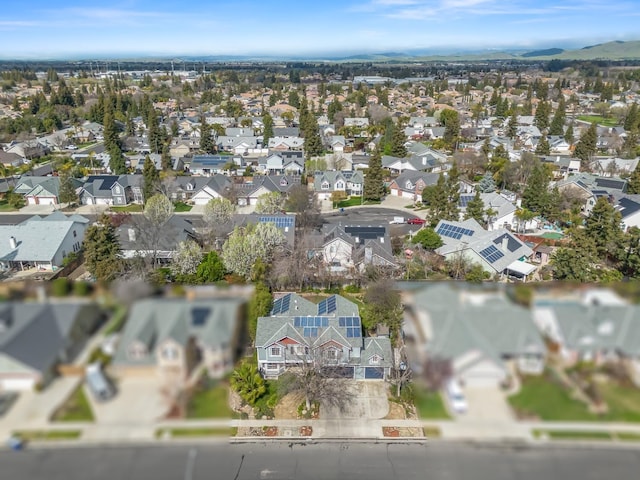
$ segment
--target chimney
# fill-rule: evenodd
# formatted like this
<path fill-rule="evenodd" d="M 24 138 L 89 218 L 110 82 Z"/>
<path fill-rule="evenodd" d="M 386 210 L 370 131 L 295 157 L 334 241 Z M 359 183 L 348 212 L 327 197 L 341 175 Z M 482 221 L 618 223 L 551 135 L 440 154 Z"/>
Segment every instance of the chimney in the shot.
<path fill-rule="evenodd" d="M 508 247 L 507 249 L 508 243 L 508 236 L 506 235 L 504 235 L 501 241 L 501 248 L 504 253 L 508 252 Z"/>
<path fill-rule="evenodd" d="M 136 241 L 136 233 L 134 228 L 128 228 L 128 235 L 129 241 L 133 242 Z"/>
<path fill-rule="evenodd" d="M 12 249 L 16 249 L 17 247 L 17 241 L 15 237 L 13 236 L 11 236 L 9 240 L 11 250 Z"/>

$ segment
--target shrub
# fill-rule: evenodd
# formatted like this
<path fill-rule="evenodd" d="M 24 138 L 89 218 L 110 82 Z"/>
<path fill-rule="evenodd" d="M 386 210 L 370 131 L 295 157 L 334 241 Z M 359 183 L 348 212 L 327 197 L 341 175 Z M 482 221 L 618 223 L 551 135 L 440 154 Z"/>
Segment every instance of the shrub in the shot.
<path fill-rule="evenodd" d="M 70 290 L 70 284 L 67 278 L 57 278 L 52 281 L 51 286 L 51 294 L 56 297 L 63 297 L 69 294 Z"/>
<path fill-rule="evenodd" d="M 361 289 L 359 286 L 355 285 L 348 285 L 343 288 L 344 292 L 349 293 L 358 293 L 362 290 Z"/>
<path fill-rule="evenodd" d="M 73 285 L 73 289 L 74 295 L 79 296 L 86 296 L 90 293 L 91 289 L 91 287 L 89 283 L 82 281 L 76 281 Z"/>

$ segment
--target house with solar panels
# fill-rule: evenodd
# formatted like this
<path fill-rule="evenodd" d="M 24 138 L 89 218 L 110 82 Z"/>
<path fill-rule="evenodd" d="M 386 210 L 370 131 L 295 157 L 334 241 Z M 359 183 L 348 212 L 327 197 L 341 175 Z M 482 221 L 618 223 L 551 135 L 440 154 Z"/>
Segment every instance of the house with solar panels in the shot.
<path fill-rule="evenodd" d="M 515 213 L 517 209 L 516 205 L 501 194 L 496 192 L 489 192 L 485 193 L 480 193 L 480 197 L 483 202 L 485 210 L 491 209 L 495 213 L 490 218 L 486 218 L 488 231 L 500 228 L 513 228 L 517 226 L 515 219 Z M 466 212 L 466 208 L 469 202 L 474 199 L 476 193 L 462 193 L 459 198 L 459 205 L 461 216 Z"/>
<path fill-rule="evenodd" d="M 333 295 L 316 304 L 294 293 L 287 293 L 274 301 L 270 316 L 258 318 L 255 344 L 260 372 L 267 378 L 276 378 L 287 370 L 303 363 L 319 362 L 330 374 L 343 378 L 352 378 L 358 380 L 387 378 L 393 365 L 393 354 L 390 340 L 387 336 L 364 337 L 358 306 L 340 295 Z"/>
<path fill-rule="evenodd" d="M 234 227 L 240 227 L 253 224 L 264 223 L 272 223 L 282 232 L 289 247 L 293 248 L 295 240 L 295 233 L 296 215 L 290 214 L 274 214 L 270 215 L 262 214 L 237 214 L 233 216 L 233 221 Z"/>
<path fill-rule="evenodd" d="M 469 219 L 462 222 L 440 220 L 435 229 L 445 244 L 435 251 L 449 261 L 461 255 L 471 263 L 481 265 L 484 270 L 493 276 L 497 275 L 504 279 L 508 277 L 526 281 L 537 268 L 528 261 L 533 254 L 532 249 L 521 241 L 509 231 L 503 228 L 489 231 L 484 229 L 474 219 Z"/>
<path fill-rule="evenodd" d="M 348 226 L 336 225 L 324 225 L 322 232 L 321 246 L 319 252 L 320 256 L 331 272 L 346 275 L 364 270 L 368 264 L 393 269 L 399 267 L 392 252 L 392 248 L 387 226 L 371 225 L 352 225 Z"/>

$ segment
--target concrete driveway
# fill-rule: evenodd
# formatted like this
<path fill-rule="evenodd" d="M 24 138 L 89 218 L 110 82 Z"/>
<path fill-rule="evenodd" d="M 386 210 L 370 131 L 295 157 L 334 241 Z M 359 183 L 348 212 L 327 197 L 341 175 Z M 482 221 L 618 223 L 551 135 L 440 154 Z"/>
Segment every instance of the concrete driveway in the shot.
<path fill-rule="evenodd" d="M 385 381 L 368 380 L 370 381 L 354 381 L 348 385 L 352 389 L 353 397 L 346 407 L 342 411 L 338 408 L 327 405 L 321 404 L 320 413 L 320 419 L 379 419 L 383 418 L 388 414 L 389 410 L 386 387 Z"/>
<path fill-rule="evenodd" d="M 80 377 L 61 377 L 56 379 L 41 392 L 27 391 L 21 392 L 19 397 L 11 408 L 7 413 L 0 421 L 0 426 L 10 430 L 31 427 L 36 427 L 45 425 L 58 407 L 65 402 L 77 387 L 82 380 Z"/>
<path fill-rule="evenodd" d="M 90 394 L 89 399 L 94 411 L 97 423 L 102 424 L 149 424 L 161 419 L 169 411 L 169 401 L 162 393 L 162 384 L 157 378 L 122 378 L 116 385 L 117 392 L 115 397 L 105 402 L 96 402 Z"/>
<path fill-rule="evenodd" d="M 463 388 L 468 405 L 468 412 L 457 417 L 462 420 L 481 421 L 510 422 L 515 420 L 513 413 L 506 399 L 505 393 L 497 386 L 473 387 L 467 387 Z"/>

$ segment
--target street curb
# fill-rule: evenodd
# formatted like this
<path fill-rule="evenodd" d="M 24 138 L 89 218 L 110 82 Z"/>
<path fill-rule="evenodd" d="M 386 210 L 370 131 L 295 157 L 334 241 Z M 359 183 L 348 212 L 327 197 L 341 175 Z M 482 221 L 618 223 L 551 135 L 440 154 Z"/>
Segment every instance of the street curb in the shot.
<path fill-rule="evenodd" d="M 265 443 L 273 441 L 280 443 L 296 443 L 308 445 L 326 443 L 366 443 L 381 444 L 390 443 L 407 444 L 411 443 L 418 444 L 425 444 L 429 440 L 425 437 L 361 437 L 357 438 L 341 437 L 230 437 L 228 442 L 232 444 L 253 443 Z"/>

